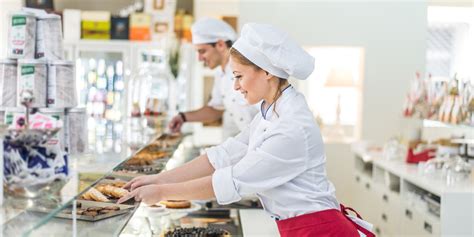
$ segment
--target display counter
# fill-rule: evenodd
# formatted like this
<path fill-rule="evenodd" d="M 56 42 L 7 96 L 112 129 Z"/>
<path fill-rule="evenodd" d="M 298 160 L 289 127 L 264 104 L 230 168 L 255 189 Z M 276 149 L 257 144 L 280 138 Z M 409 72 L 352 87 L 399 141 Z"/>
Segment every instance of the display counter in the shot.
<path fill-rule="evenodd" d="M 164 145 L 164 142 L 156 142 L 164 136 L 156 131 L 141 131 L 143 137 L 150 142 L 134 151 L 124 141 L 121 149 L 115 149 L 102 153 L 95 151 L 70 157 L 69 161 L 70 177 L 67 182 L 58 193 L 51 193 L 36 199 L 25 199 L 6 195 L 1 211 L 0 220 L 2 230 L 0 236 L 125 236 L 137 236 L 148 231 L 149 235 L 160 236 L 164 231 L 171 230 L 177 227 L 202 227 L 223 229 L 229 232 L 234 236 L 242 236 L 242 231 L 238 209 L 215 206 L 208 209 L 209 203 L 193 201 L 191 209 L 181 210 L 169 210 L 168 214 L 158 218 L 149 212 L 146 205 L 130 200 L 124 203 L 127 206 L 120 206 L 120 210 L 107 210 L 108 206 L 115 206 L 115 199 L 111 196 L 107 196 L 109 201 L 83 200 L 90 198 L 87 194 L 91 191 L 91 186 L 98 190 L 101 185 L 113 185 L 117 182 L 125 182 L 140 174 L 147 173 L 156 173 L 179 166 L 200 154 L 200 148 L 193 147 L 192 136 L 170 137 L 174 142 Z M 129 164 L 133 158 L 141 155 L 145 150 L 154 154 L 165 154 L 157 162 L 139 164 L 143 168 L 132 169 Z M 152 143 L 163 145 L 161 149 L 157 146 L 149 148 Z M 94 211 L 89 208 L 102 208 Z M 83 213 L 91 214 L 92 210 L 92 216 L 87 216 Z"/>

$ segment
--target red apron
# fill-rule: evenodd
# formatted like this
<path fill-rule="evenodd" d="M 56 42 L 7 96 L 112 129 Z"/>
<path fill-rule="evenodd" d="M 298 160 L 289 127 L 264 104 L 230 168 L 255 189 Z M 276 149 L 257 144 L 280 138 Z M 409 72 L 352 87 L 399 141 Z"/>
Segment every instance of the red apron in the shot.
<path fill-rule="evenodd" d="M 375 235 L 361 226 L 352 221 L 347 215 L 347 210 L 354 211 L 360 219 L 360 215 L 356 213 L 353 209 L 345 207 L 341 204 L 341 211 L 335 209 L 331 209 L 307 214 L 283 220 L 277 222 L 278 229 L 281 237 L 311 237 L 322 236 L 326 237 L 333 236 L 356 237 L 360 236 L 358 230 L 365 234 L 368 237 L 374 237 Z"/>

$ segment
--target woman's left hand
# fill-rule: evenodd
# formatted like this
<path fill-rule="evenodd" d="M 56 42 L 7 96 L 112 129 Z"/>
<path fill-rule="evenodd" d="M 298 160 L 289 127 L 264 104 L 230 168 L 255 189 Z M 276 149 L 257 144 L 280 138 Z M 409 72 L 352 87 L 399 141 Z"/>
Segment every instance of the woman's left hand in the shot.
<path fill-rule="evenodd" d="M 160 189 L 160 185 L 146 185 L 135 189 L 126 195 L 121 198 L 117 201 L 118 204 L 122 203 L 132 198 L 133 198 L 137 201 L 139 201 L 143 202 L 148 205 L 151 205 L 157 203 L 162 200 L 163 195 L 162 194 Z"/>

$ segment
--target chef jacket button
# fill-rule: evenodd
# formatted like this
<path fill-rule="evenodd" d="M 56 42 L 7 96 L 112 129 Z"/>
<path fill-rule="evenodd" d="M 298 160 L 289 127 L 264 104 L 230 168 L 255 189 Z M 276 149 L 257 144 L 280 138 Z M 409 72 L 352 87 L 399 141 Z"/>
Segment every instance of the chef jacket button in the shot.
<path fill-rule="evenodd" d="M 233 116 L 233 113 L 230 113 L 229 116 Z"/>
<path fill-rule="evenodd" d="M 236 100 L 234 99 L 232 99 L 232 102 L 236 102 Z"/>
<path fill-rule="evenodd" d="M 242 118 L 240 118 L 241 123 L 243 121 L 245 120 Z"/>

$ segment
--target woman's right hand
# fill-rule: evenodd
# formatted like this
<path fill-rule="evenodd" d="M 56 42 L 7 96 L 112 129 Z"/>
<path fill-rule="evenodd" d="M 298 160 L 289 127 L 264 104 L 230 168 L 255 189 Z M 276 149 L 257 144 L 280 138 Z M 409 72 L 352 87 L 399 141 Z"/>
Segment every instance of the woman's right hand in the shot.
<path fill-rule="evenodd" d="M 153 184 L 160 184 L 158 175 L 157 174 L 155 175 L 147 175 L 136 177 L 131 180 L 127 183 L 125 185 L 123 188 L 131 191 L 142 186 Z"/>

